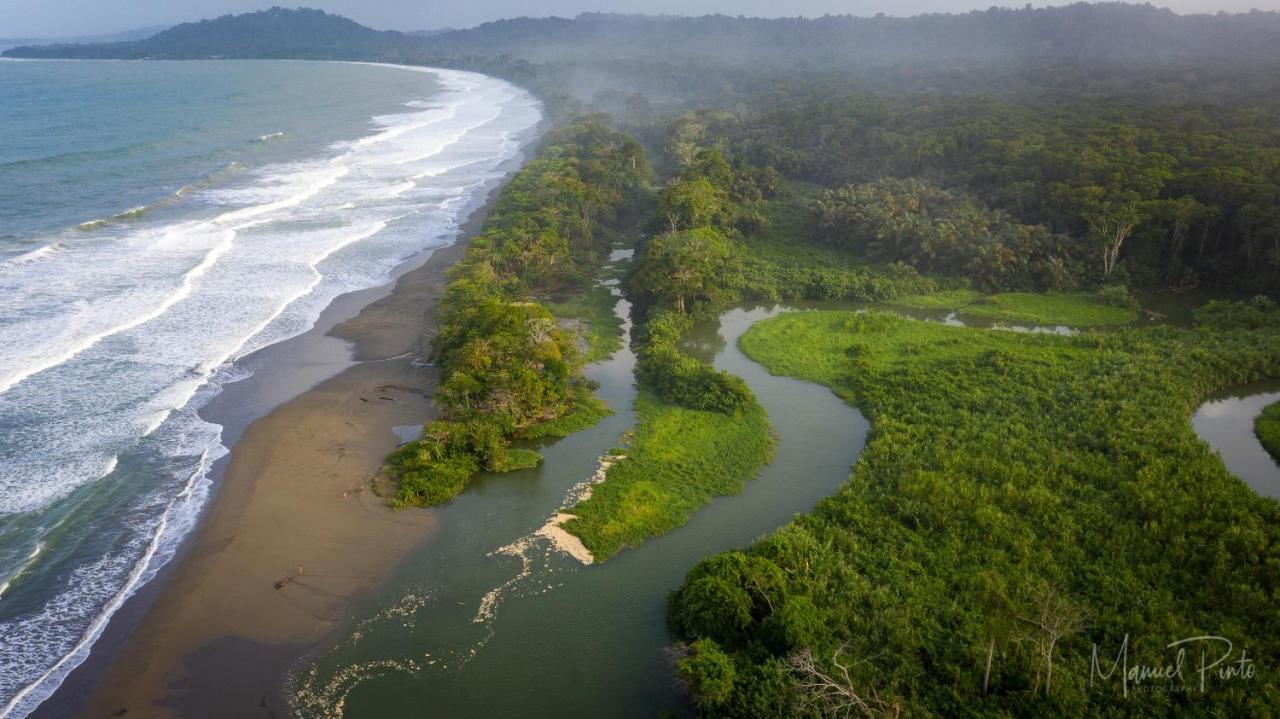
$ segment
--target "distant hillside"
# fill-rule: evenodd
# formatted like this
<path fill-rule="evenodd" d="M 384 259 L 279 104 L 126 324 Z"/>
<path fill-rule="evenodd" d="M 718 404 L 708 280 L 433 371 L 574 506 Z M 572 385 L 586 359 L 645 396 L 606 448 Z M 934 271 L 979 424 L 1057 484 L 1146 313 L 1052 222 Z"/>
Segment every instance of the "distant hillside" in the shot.
<path fill-rule="evenodd" d="M 271 10 L 180 25 L 141 41 L 87 45 L 25 46 L 4 53 L 16 57 L 121 58 L 315 58 L 420 61 L 462 57 L 509 57 L 534 62 L 580 62 L 593 59 L 713 63 L 753 66 L 810 66 L 871 65 L 937 59 L 999 60 L 1025 58 L 1060 58 L 1110 61 L 1197 60 L 1271 61 L 1280 59 L 1280 12 L 1183 16 L 1147 5 L 1081 3 L 1063 7 L 1032 9 L 996 9 L 960 14 L 933 14 L 909 18 L 836 16 L 813 19 L 760 19 L 720 16 L 694 18 L 585 14 L 575 18 L 517 19 L 488 23 L 472 29 L 423 33 L 380 32 L 319 10 Z"/>
<path fill-rule="evenodd" d="M 0 38 L 0 50 L 19 46 L 61 44 L 74 44 L 105 43 L 140 40 L 150 37 L 166 29 L 166 26 L 151 26 L 122 32 L 99 35 L 53 38 Z"/>
<path fill-rule="evenodd" d="M 354 59 L 380 56 L 418 41 L 395 31 L 376 31 L 343 17 L 309 9 L 292 10 L 276 7 L 268 10 L 178 25 L 141 40 L 90 44 L 61 44 L 17 47 L 4 52 L 9 57 L 45 58 L 174 59 L 255 58 Z"/>
<path fill-rule="evenodd" d="M 431 47 L 446 52 L 507 53 L 533 62 L 567 60 L 587 54 L 640 59 L 662 58 L 668 62 L 720 60 L 736 64 L 772 64 L 799 61 L 820 64 L 839 62 L 877 63 L 946 58 L 1002 59 L 1026 57 L 1087 58 L 1098 60 L 1247 57 L 1280 58 L 1280 12 L 1183 16 L 1148 5 L 1078 3 L 1070 6 L 1034 9 L 995 9 L 959 14 L 931 14 L 907 18 L 834 16 L 812 19 L 792 18 L 772 19 L 714 16 L 696 18 L 583 14 L 573 20 L 516 18 L 431 37 Z"/>

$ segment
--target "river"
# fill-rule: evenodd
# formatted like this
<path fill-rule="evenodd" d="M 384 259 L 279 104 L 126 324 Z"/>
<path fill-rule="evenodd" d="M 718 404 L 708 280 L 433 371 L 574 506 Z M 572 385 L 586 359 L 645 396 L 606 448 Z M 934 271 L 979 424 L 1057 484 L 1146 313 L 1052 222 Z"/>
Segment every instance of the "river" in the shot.
<path fill-rule="evenodd" d="M 1254 432 L 1254 420 L 1266 406 L 1280 400 L 1280 379 L 1229 388 L 1212 395 L 1198 408 L 1192 419 L 1192 425 L 1198 435 L 1218 453 L 1229 471 L 1240 478 L 1260 495 L 1280 499 L 1280 466 L 1264 449 Z"/>
<path fill-rule="evenodd" d="M 295 706 L 306 716 L 406 716 L 426 713 L 459 718 L 596 716 L 653 718 L 664 708 L 679 708 L 683 699 L 664 648 L 672 642 L 665 625 L 665 598 L 701 558 L 748 543 L 788 522 L 843 485 L 862 448 L 869 422 L 824 387 L 770 374 L 737 350 L 737 338 L 756 322 L 788 308 L 736 308 L 691 333 L 691 343 L 710 353 L 716 366 L 744 378 L 758 396 L 778 434 L 777 455 L 739 495 L 719 498 L 693 516 L 688 524 L 596 565 L 582 566 L 534 534 L 561 505 L 572 486 L 592 476 L 599 459 L 634 425 L 634 356 L 628 348 L 586 370 L 616 414 L 592 428 L 541 448 L 546 461 L 536 470 L 476 478 L 465 493 L 437 512 L 438 530 L 402 564 L 345 634 L 294 677 Z M 615 311 L 627 319 L 630 304 L 620 298 Z"/>
<path fill-rule="evenodd" d="M 591 477 L 601 459 L 635 423 L 634 355 L 627 347 L 585 370 L 615 413 L 594 427 L 540 447 L 546 461 L 537 469 L 501 475 L 481 475 L 452 503 L 435 510 L 439 529 L 398 568 L 346 630 L 290 679 L 295 708 L 306 717 L 437 715 L 463 718 L 596 716 L 652 718 L 665 709 L 680 709 L 685 699 L 674 679 L 665 620 L 665 600 L 701 558 L 751 543 L 838 490 L 861 452 L 870 426 L 864 417 L 825 388 L 790 378 L 773 376 L 738 350 L 737 339 L 754 323 L 788 310 L 859 308 L 852 303 L 800 302 L 766 307 L 743 305 L 695 327 L 685 338 L 684 351 L 746 380 L 768 412 L 778 437 L 776 456 L 739 495 L 717 498 L 682 527 L 596 565 L 582 566 L 537 534 L 579 483 Z M 1263 404 L 1280 396 L 1280 382 L 1262 390 L 1253 387 L 1245 399 L 1227 394 L 1206 404 L 1196 416 L 1196 431 L 1235 437 Z M 1258 485 L 1227 445 L 1211 439 L 1231 468 L 1264 495 L 1280 493 L 1280 476 Z M 916 319 L 962 324 L 947 313 L 906 311 Z M 615 310 L 629 332 L 630 304 L 619 297 Z M 628 250 L 613 254 L 615 264 L 629 261 Z M 1059 328 L 1013 327 L 1018 330 L 1061 332 Z"/>

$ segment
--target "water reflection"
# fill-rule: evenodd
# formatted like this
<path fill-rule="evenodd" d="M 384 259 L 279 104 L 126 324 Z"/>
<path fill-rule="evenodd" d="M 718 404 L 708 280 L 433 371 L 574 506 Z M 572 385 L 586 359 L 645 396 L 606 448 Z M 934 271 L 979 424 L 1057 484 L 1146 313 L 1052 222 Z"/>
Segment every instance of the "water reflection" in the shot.
<path fill-rule="evenodd" d="M 1280 381 L 1269 381 L 1234 387 L 1212 395 L 1196 412 L 1192 419 L 1192 426 L 1200 437 L 1219 453 L 1228 470 L 1242 479 L 1260 495 L 1280 498 L 1280 467 L 1262 446 L 1254 432 L 1254 420 L 1266 406 L 1280 400 Z"/>

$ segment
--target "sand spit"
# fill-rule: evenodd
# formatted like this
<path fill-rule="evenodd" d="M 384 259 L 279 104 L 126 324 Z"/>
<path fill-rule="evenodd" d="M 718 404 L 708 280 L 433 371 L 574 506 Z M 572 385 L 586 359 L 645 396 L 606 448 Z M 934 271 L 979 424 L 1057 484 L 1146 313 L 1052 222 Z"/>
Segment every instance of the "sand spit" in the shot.
<path fill-rule="evenodd" d="M 597 469 L 590 478 L 571 487 L 566 496 L 564 507 L 550 518 L 535 534 L 549 540 L 555 548 L 568 554 L 585 565 L 594 564 L 594 557 L 578 537 L 565 530 L 563 524 L 577 516 L 565 511 L 590 498 L 594 485 L 604 481 L 610 468 L 618 462 L 626 459 L 626 455 L 618 454 L 611 454 L 600 458 Z"/>

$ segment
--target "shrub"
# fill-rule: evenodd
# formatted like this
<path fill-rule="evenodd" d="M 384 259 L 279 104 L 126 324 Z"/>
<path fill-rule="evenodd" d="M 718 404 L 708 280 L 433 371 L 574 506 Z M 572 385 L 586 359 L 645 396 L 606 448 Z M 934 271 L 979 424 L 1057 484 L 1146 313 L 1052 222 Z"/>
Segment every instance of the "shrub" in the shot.
<path fill-rule="evenodd" d="M 713 640 L 704 639 L 693 642 L 689 647 L 690 654 L 678 663 L 678 673 L 681 679 L 689 689 L 696 703 L 705 710 L 726 702 L 732 693 L 735 679 L 735 668 L 732 660 Z"/>
<path fill-rule="evenodd" d="M 1103 286 L 1099 289 L 1097 294 L 1099 299 L 1106 305 L 1127 309 L 1136 309 L 1138 306 L 1138 302 L 1132 295 L 1128 287 L 1124 285 L 1116 284 Z"/>

